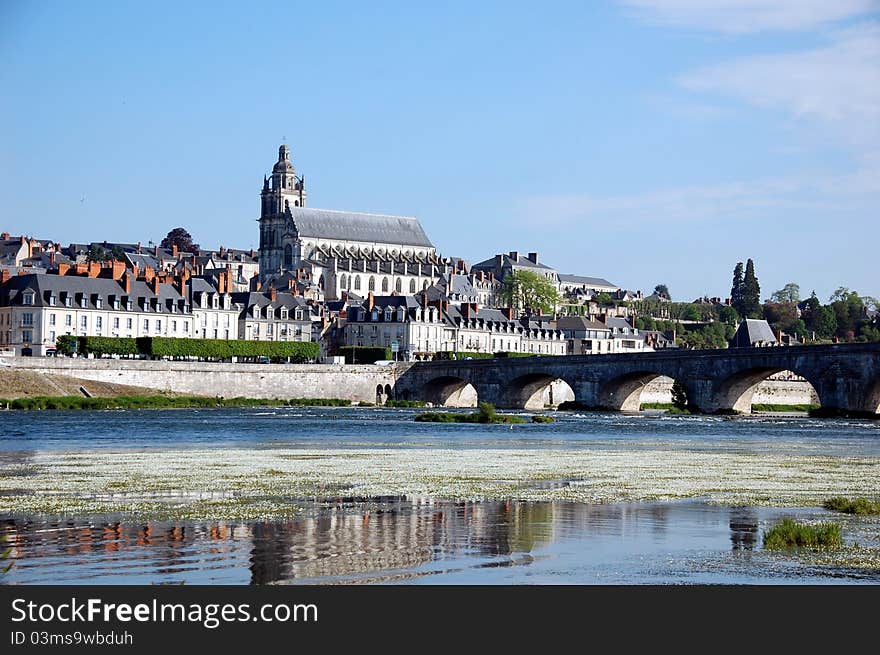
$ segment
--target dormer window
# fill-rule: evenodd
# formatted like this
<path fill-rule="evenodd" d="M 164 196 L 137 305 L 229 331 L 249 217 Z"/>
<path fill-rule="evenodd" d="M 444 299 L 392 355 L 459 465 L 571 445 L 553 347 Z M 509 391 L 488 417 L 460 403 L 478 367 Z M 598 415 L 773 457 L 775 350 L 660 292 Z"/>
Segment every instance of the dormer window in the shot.
<path fill-rule="evenodd" d="M 112 306 L 114 310 L 119 310 L 120 308 L 120 302 L 118 298 L 114 297 L 113 301 Z"/>
<path fill-rule="evenodd" d="M 303 320 L 303 314 L 301 309 L 296 309 L 295 312 L 294 317 L 295 315 L 295 320 Z"/>
<path fill-rule="evenodd" d="M 30 306 L 34 304 L 34 292 L 24 292 L 22 301 L 23 305 L 27 305 Z"/>
<path fill-rule="evenodd" d="M 280 312 L 280 316 L 281 320 L 286 320 L 288 317 L 288 312 L 287 308 L 281 308 Z"/>
<path fill-rule="evenodd" d="M 385 313 L 384 320 L 387 322 L 391 322 L 392 318 L 392 312 L 390 308 L 386 308 Z"/>
<path fill-rule="evenodd" d="M 72 305 L 72 299 L 69 293 L 65 295 L 64 301 L 64 305 L 67 307 L 71 307 Z"/>
<path fill-rule="evenodd" d="M 49 305 L 51 306 L 55 306 L 56 304 L 56 296 L 53 294 L 49 296 Z"/>
<path fill-rule="evenodd" d="M 84 293 L 80 297 L 80 307 L 82 308 L 86 308 L 88 304 L 88 300 Z"/>
<path fill-rule="evenodd" d="M 97 309 L 102 309 L 103 307 L 103 300 L 101 297 L 97 297 L 95 301 L 95 305 Z"/>
<path fill-rule="evenodd" d="M 218 297 L 215 293 L 213 296 L 212 294 L 212 308 L 214 309 L 218 309 L 219 305 Z"/>
<path fill-rule="evenodd" d="M 260 309 L 258 306 L 254 306 L 253 309 L 253 317 L 256 318 L 260 318 Z"/>
<path fill-rule="evenodd" d="M 371 321 L 378 321 L 378 310 L 374 309 L 373 309 L 371 313 Z"/>
<path fill-rule="evenodd" d="M 131 311 L 132 309 L 132 300 L 129 298 L 126 299 L 125 307 L 127 311 Z"/>

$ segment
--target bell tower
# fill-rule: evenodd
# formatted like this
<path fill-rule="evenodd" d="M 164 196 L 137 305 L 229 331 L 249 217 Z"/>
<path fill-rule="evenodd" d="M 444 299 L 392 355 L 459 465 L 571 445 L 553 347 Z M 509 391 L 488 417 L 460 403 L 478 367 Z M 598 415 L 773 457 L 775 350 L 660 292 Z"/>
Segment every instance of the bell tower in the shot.
<path fill-rule="evenodd" d="M 292 260 L 291 256 L 285 257 L 285 246 L 288 252 L 298 251 L 298 244 L 282 243 L 284 234 L 288 231 L 288 223 L 291 219 L 290 210 L 305 206 L 306 196 L 304 185 L 304 177 L 297 177 L 295 169 L 290 159 L 290 150 L 287 144 L 282 144 L 279 148 L 277 161 L 274 165 L 270 177 L 264 177 L 261 193 L 260 238 L 260 281 L 265 281 L 268 277 L 289 267 Z"/>

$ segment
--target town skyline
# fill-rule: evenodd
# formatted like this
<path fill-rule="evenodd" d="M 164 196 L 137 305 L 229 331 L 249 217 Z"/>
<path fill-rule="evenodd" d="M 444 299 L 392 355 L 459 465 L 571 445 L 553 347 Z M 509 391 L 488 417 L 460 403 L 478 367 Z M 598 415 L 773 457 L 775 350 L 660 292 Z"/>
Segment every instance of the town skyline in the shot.
<path fill-rule="evenodd" d="M 877 4 L 872 2 L 787 4 L 782 12 L 761 11 L 760 3 L 724 3 L 729 13 L 675 10 L 686 5 L 641 0 L 606 4 L 586 10 L 559 4 L 542 13 L 536 7 L 429 10 L 354 15 L 348 23 L 312 7 L 280 8 L 272 23 L 293 19 L 301 26 L 290 38 L 265 38 L 265 17 L 222 6 L 209 18 L 193 7 L 177 12 L 173 24 L 154 10 L 98 5 L 86 8 L 7 6 L 0 43 L 6 63 L 0 69 L 16 101 L 0 108 L 8 133 L 2 153 L 3 230 L 62 242 L 157 240 L 180 224 L 205 248 L 258 248 L 259 171 L 267 171 L 267 154 L 286 140 L 299 171 L 308 181 L 311 207 L 419 217 L 440 253 L 476 262 L 507 251 L 535 252 L 561 272 L 606 278 L 624 288 L 644 290 L 665 282 L 676 301 L 728 294 L 734 264 L 753 258 L 764 299 L 790 281 L 825 300 L 840 286 L 879 296 L 868 252 L 854 245 L 853 234 L 869 233 L 878 201 L 878 89 Z M 292 82 L 272 86 L 280 68 Z"/>

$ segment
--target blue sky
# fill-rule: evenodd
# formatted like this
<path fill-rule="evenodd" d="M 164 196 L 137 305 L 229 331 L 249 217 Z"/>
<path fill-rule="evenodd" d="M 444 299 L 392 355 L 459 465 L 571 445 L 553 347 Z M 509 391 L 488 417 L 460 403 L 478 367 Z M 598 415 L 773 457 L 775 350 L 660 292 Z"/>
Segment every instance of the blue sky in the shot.
<path fill-rule="evenodd" d="M 791 280 L 825 298 L 839 285 L 880 297 L 876 239 L 880 201 L 880 6 L 876 0 L 628 0 L 616 2 L 306 3 L 22 2 L 6 0 L 0 14 L 0 229 L 58 240 L 159 241 L 173 226 L 184 225 L 204 247 L 257 247 L 258 192 L 285 138 L 299 173 L 305 174 L 310 206 L 418 216 L 441 253 L 479 261 L 502 251 L 535 251 L 562 272 L 605 277 L 626 288 L 649 290 L 664 281 L 676 299 L 728 294 L 735 262 L 753 257 L 765 298 Z"/>

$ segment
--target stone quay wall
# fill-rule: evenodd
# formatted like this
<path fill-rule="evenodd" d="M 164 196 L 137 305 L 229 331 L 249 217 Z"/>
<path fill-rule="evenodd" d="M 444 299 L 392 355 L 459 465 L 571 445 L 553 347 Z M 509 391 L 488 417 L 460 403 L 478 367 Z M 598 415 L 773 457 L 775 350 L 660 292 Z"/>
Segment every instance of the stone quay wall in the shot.
<path fill-rule="evenodd" d="M 68 358 L 40 358 L 17 357 L 4 359 L 13 367 L 52 375 L 60 375 L 101 382 L 130 385 L 185 394 L 205 396 L 264 398 L 339 398 L 359 402 L 377 403 L 377 387 L 394 387 L 397 378 L 408 366 L 398 364 L 393 366 L 321 364 L 264 364 L 197 362 L 156 360 Z"/>

